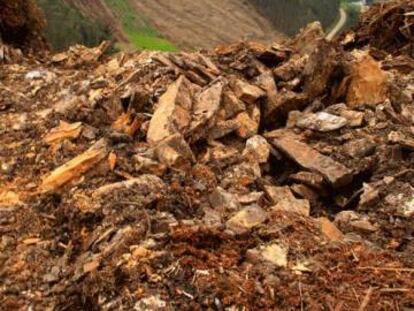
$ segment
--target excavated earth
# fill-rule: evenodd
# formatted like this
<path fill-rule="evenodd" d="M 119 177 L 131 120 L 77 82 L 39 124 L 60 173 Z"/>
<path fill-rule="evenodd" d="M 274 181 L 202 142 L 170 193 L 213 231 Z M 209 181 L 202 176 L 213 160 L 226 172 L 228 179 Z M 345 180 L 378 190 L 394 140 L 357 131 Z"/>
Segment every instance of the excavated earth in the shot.
<path fill-rule="evenodd" d="M 370 56 L 370 48 L 344 50 L 340 43 L 326 41 L 319 24 L 312 24 L 290 42 L 268 46 L 255 43 L 241 43 L 198 53 L 171 53 L 149 52 L 105 56 L 106 43 L 92 50 L 78 45 L 63 53 L 44 58 L 25 57 L 12 47 L 2 46 L 0 50 L 0 304 L 2 310 L 409 310 L 414 309 L 414 183 L 414 100 L 414 59 L 407 56 L 403 61 L 390 55 L 379 61 Z"/>

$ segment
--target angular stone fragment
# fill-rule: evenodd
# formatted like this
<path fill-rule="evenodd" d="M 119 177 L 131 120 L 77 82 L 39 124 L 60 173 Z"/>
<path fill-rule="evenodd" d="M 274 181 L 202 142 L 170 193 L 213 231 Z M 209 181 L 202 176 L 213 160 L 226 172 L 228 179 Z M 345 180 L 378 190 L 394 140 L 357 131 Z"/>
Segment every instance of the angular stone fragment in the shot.
<path fill-rule="evenodd" d="M 332 77 L 338 65 L 338 53 L 333 44 L 322 39 L 322 40 L 315 41 L 316 47 L 311 53 L 303 71 L 305 83 L 304 84 L 305 91 L 311 99 L 323 94 L 329 85 Z"/>
<path fill-rule="evenodd" d="M 276 84 L 273 75 L 271 71 L 267 71 L 263 73 L 257 78 L 257 83 L 262 89 L 266 91 L 267 100 L 265 101 L 264 110 L 264 116 L 265 118 L 270 115 L 271 115 L 274 110 L 277 109 L 278 103 L 278 92 Z"/>
<path fill-rule="evenodd" d="M 337 115 L 347 119 L 349 127 L 359 127 L 363 125 L 364 121 L 364 116 L 365 116 L 364 112 L 362 112 L 351 110 L 344 104 L 342 103 L 343 104 L 338 104 L 330 106 L 326 109 L 325 108 L 325 112 Z"/>
<path fill-rule="evenodd" d="M 273 211 L 282 211 L 288 213 L 293 213 L 305 216 L 309 216 L 310 214 L 310 204 L 308 200 L 304 199 L 298 199 L 295 198 L 291 199 L 283 199 L 280 201 L 274 206 L 272 208 Z"/>
<path fill-rule="evenodd" d="M 248 104 L 252 104 L 256 103 L 258 99 L 265 96 L 267 94 L 262 89 L 254 85 L 253 85 L 241 80 L 235 80 L 232 85 L 234 92 L 239 99 Z"/>
<path fill-rule="evenodd" d="M 267 246 L 262 249 L 261 253 L 264 259 L 268 261 L 277 266 L 284 267 L 286 267 L 288 263 L 287 259 L 288 249 L 285 247 L 283 247 L 278 244 L 272 244 Z"/>
<path fill-rule="evenodd" d="M 406 149 L 414 151 L 414 138 L 408 137 L 400 132 L 392 131 L 388 136 L 388 142 L 393 144 L 397 144 Z"/>
<path fill-rule="evenodd" d="M 230 193 L 226 191 L 222 188 L 221 187 L 217 187 L 209 196 L 209 201 L 211 205 L 215 210 L 228 211 L 237 211 L 240 207 L 240 205 L 235 195 Z"/>
<path fill-rule="evenodd" d="M 314 22 L 308 24 L 295 38 L 292 43 L 293 49 L 301 54 L 301 55 L 310 54 L 315 50 L 317 45 L 319 41 L 324 40 L 325 34 L 322 26 L 320 22 Z"/>
<path fill-rule="evenodd" d="M 244 102 L 239 99 L 232 91 L 228 91 L 224 93 L 223 98 L 223 106 L 225 113 L 225 118 L 228 119 L 233 117 L 242 112 L 246 110 L 246 106 Z"/>
<path fill-rule="evenodd" d="M 153 174 L 157 176 L 163 176 L 167 169 L 167 165 L 159 163 L 158 161 L 154 161 L 154 160 L 138 154 L 139 155 L 134 155 L 133 158 L 135 165 L 135 170 L 142 173 L 146 174 L 147 173 Z"/>
<path fill-rule="evenodd" d="M 343 241 L 345 237 L 343 233 L 327 218 L 326 217 L 322 217 L 318 219 L 319 221 L 321 231 L 330 241 L 337 242 Z"/>
<path fill-rule="evenodd" d="M 246 254 L 248 260 L 253 263 L 266 263 L 271 264 L 277 267 L 287 267 L 288 263 L 287 254 L 288 256 L 288 247 L 280 243 L 276 243 L 273 243 L 265 246 L 261 246 L 257 248 L 248 250 Z"/>
<path fill-rule="evenodd" d="M 195 158 L 192 151 L 190 147 L 181 134 L 175 134 L 168 137 L 159 143 L 155 148 L 155 154 L 159 162 L 169 167 L 179 167 L 188 163 L 195 162 Z"/>
<path fill-rule="evenodd" d="M 209 87 L 199 94 L 193 106 L 192 113 L 193 120 L 191 122 L 190 128 L 191 136 L 201 136 L 204 134 L 203 131 L 212 127 L 209 123 L 217 113 L 220 107 L 222 98 L 223 86 L 225 84 L 221 81 L 215 83 Z M 192 142 L 193 141 L 197 140 L 192 138 Z"/>
<path fill-rule="evenodd" d="M 246 112 L 243 112 L 238 115 L 235 120 L 238 122 L 239 126 L 237 133 L 241 138 L 248 138 L 253 136 L 257 134 L 258 133 L 260 118 L 260 111 L 256 106 L 255 108 L 254 106 L 252 115 L 250 115 Z"/>
<path fill-rule="evenodd" d="M 208 132 L 208 138 L 211 140 L 215 140 L 223 137 L 237 130 L 240 126 L 237 120 L 229 120 L 225 121 L 218 121 L 213 128 L 211 128 Z"/>
<path fill-rule="evenodd" d="M 256 203 L 263 197 L 264 193 L 262 192 L 251 192 L 247 194 L 241 194 L 237 195 L 237 199 L 240 204 L 244 204 L 244 205 Z"/>
<path fill-rule="evenodd" d="M 309 129 L 317 131 L 324 132 L 334 131 L 342 128 L 347 125 L 347 119 L 340 117 L 324 112 L 319 112 L 317 113 L 303 113 L 299 115 L 296 121 L 296 126 L 303 129 Z"/>
<path fill-rule="evenodd" d="M 295 194 L 299 197 L 307 200 L 314 203 L 315 202 L 317 202 L 319 198 L 319 193 L 315 190 L 305 185 L 301 184 L 294 184 L 290 186 L 290 187 L 294 193 Z"/>
<path fill-rule="evenodd" d="M 289 61 L 275 68 L 273 72 L 274 76 L 279 80 L 286 81 L 292 80 L 296 77 L 301 75 L 302 72 L 308 59 L 308 56 L 301 56 L 298 54 L 296 54 L 290 58 Z"/>
<path fill-rule="evenodd" d="M 39 191 L 43 193 L 46 192 L 50 192 L 56 190 L 67 183 L 75 178 L 79 177 L 86 172 L 92 168 L 101 161 L 107 156 L 109 152 L 107 144 L 104 140 L 100 140 L 84 153 L 74 158 L 65 164 L 60 167 L 56 169 L 46 178 L 45 178 L 40 186 Z"/>
<path fill-rule="evenodd" d="M 376 146 L 376 144 L 372 139 L 368 138 L 360 138 L 362 139 L 358 139 L 352 140 L 348 142 L 343 146 L 344 152 L 354 158 L 362 158 L 371 155 L 375 152 Z"/>
<path fill-rule="evenodd" d="M 267 141 L 266 139 L 259 135 L 255 135 L 247 140 L 246 142 L 246 146 L 242 154 L 243 156 L 251 161 L 256 161 L 261 164 L 265 163 L 268 161 L 270 154 L 270 146 Z"/>
<path fill-rule="evenodd" d="M 272 110 L 267 112 L 267 117 L 265 120 L 266 124 L 271 124 L 276 119 L 282 119 L 287 116 L 290 111 L 296 110 L 300 110 L 306 107 L 309 101 L 308 96 L 304 93 L 297 93 L 286 89 L 282 89 L 277 95 L 276 102 L 272 106 Z"/>
<path fill-rule="evenodd" d="M 360 206 L 362 207 L 366 207 L 371 206 L 378 202 L 380 198 L 379 194 L 380 196 L 379 190 L 372 186 L 364 182 L 363 187 L 363 192 L 361 195 L 360 202 Z"/>
<path fill-rule="evenodd" d="M 226 226 L 227 228 L 237 234 L 241 234 L 248 231 L 254 227 L 259 225 L 264 222 L 267 218 L 267 213 L 260 207 L 256 205 L 251 206 L 247 207 L 237 213 L 231 218 L 227 221 Z"/>
<path fill-rule="evenodd" d="M 283 131 L 273 131 L 267 135 L 271 143 L 287 155 L 301 166 L 311 171 L 316 171 L 325 177 L 330 183 L 335 188 L 347 185 L 352 181 L 353 177 L 352 171 L 340 163 L 320 153 L 306 144 L 302 142 L 294 134 L 281 130 Z"/>
<path fill-rule="evenodd" d="M 182 133 L 189 128 L 191 120 L 192 99 L 191 84 L 184 76 L 180 76 L 174 83 L 170 85 L 167 91 L 160 98 L 153 116 L 150 123 L 147 135 L 147 141 L 152 144 L 158 142 L 175 133 Z"/>
<path fill-rule="evenodd" d="M 352 67 L 351 80 L 348 90 L 347 97 L 347 104 L 351 107 L 357 107 L 363 105 L 375 105 L 383 102 L 386 100 L 388 91 L 387 82 L 387 77 L 385 73 L 381 68 L 379 63 L 373 59 L 370 55 L 366 54 L 359 57 Z"/>
<path fill-rule="evenodd" d="M 312 172 L 303 171 L 296 174 L 289 176 L 290 179 L 296 182 L 302 183 L 312 188 L 319 190 L 323 190 L 325 185 L 325 182 L 323 176 L 317 173 L 313 172 Z"/>
<path fill-rule="evenodd" d="M 273 204 L 277 204 L 283 200 L 288 200 L 288 201 L 296 199 L 293 194 L 289 187 L 285 186 L 284 187 L 272 186 L 267 185 L 263 187 L 266 194 Z"/>

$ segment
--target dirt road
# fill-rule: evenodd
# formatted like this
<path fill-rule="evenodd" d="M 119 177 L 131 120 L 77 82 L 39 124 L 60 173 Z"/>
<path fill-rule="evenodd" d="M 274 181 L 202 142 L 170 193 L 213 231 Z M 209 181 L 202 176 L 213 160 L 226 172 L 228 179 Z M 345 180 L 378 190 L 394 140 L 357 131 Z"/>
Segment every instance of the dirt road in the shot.
<path fill-rule="evenodd" d="M 340 18 L 338 22 L 335 26 L 326 37 L 326 39 L 330 41 L 331 40 L 342 30 L 346 23 L 347 19 L 347 14 L 344 9 L 341 8 L 340 11 Z"/>

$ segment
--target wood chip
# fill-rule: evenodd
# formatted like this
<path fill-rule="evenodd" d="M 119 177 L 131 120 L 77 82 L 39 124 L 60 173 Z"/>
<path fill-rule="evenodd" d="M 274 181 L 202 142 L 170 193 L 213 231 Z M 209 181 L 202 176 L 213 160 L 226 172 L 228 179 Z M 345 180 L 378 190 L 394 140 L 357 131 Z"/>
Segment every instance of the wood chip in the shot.
<path fill-rule="evenodd" d="M 100 140 L 91 147 L 90 149 L 54 170 L 49 176 L 44 179 L 39 189 L 39 192 L 43 193 L 55 191 L 62 186 L 69 182 L 75 178 L 79 177 L 88 171 L 106 157 L 108 153 L 108 148 L 106 143 L 104 140 Z"/>

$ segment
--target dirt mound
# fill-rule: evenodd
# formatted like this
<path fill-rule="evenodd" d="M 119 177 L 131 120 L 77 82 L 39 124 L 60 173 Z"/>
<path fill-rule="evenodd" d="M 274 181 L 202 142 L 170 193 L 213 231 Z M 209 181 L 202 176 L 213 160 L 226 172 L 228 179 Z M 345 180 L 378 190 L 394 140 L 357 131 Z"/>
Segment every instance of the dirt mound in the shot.
<path fill-rule="evenodd" d="M 399 61 L 391 57 L 384 63 L 377 62 L 367 52 L 355 49 L 347 53 L 337 44 L 325 41 L 320 24 L 310 25 L 291 42 L 269 46 L 255 43 L 240 43 L 210 51 L 187 53 L 146 52 L 139 54 L 104 55 L 107 44 L 91 49 L 77 45 L 39 64 L 27 59 L 16 64 L 1 65 L 0 87 L 0 304 L 4 309 L 179 310 L 215 309 L 220 310 L 291 310 L 295 309 L 364 310 L 403 309 L 413 307 L 414 196 L 413 71 L 399 71 Z"/>
<path fill-rule="evenodd" d="M 402 54 L 414 57 L 414 3 L 410 0 L 399 0 L 395 1 L 389 1 L 372 5 L 369 10 L 364 13 L 359 24 L 353 32 L 347 34 L 348 39 L 352 38 L 352 41 L 347 45 L 352 48 L 369 45 L 383 51 L 396 55 Z"/>
<path fill-rule="evenodd" d="M 47 45 L 43 36 L 43 32 L 46 22 L 41 11 L 34 0 L 0 0 L 0 40 L 9 45 L 26 50 L 30 50 L 34 51 L 47 49 Z"/>

